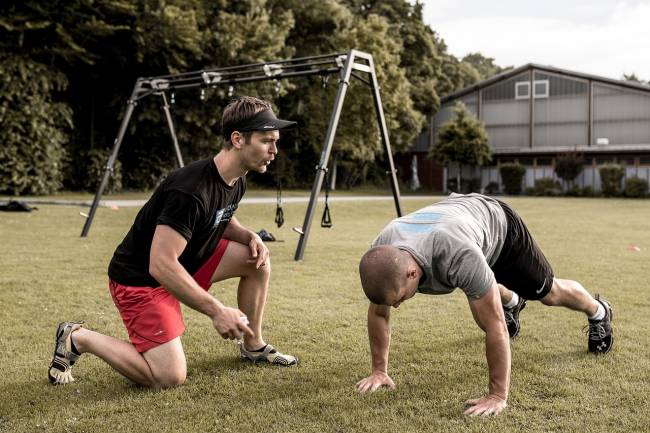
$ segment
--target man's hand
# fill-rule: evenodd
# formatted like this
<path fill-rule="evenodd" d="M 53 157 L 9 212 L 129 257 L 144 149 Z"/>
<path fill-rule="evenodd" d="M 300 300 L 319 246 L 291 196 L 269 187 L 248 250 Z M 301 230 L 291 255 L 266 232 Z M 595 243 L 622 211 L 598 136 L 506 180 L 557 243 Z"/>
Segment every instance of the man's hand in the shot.
<path fill-rule="evenodd" d="M 359 381 L 356 385 L 356 390 L 361 393 L 372 392 L 376 391 L 379 387 L 385 386 L 391 389 L 395 389 L 395 385 L 393 381 L 386 373 L 382 372 L 373 372 L 370 376 Z"/>
<path fill-rule="evenodd" d="M 259 235 L 252 233 L 251 235 L 251 239 L 248 244 L 250 249 L 251 254 L 251 258 L 246 261 L 250 264 L 255 264 L 256 269 L 258 269 L 266 264 L 269 256 L 269 250 L 259 236 Z"/>
<path fill-rule="evenodd" d="M 251 337 L 255 337 L 253 331 L 246 325 L 247 321 L 241 319 L 246 317 L 239 309 L 227 307 L 224 307 L 218 311 L 220 312 L 212 317 L 213 325 L 219 334 L 225 339 L 237 339 L 242 338 L 245 334 Z"/>
<path fill-rule="evenodd" d="M 486 396 L 478 399 L 471 399 L 466 401 L 465 404 L 468 408 L 464 411 L 464 415 L 473 416 L 485 416 L 498 415 L 502 410 L 506 408 L 507 405 L 506 400 L 492 394 Z"/>

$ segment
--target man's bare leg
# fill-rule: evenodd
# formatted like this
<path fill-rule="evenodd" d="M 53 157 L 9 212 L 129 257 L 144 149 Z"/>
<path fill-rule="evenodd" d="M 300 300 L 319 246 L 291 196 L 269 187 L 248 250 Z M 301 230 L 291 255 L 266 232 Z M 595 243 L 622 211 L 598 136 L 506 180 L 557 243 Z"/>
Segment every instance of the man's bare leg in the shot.
<path fill-rule="evenodd" d="M 513 296 L 514 292 L 513 292 L 501 284 L 498 284 L 499 292 L 502 304 L 506 304 L 511 301 Z"/>
<path fill-rule="evenodd" d="M 265 265 L 256 270 L 254 264 L 246 263 L 250 256 L 250 250 L 248 246 L 231 240 L 211 280 L 212 283 L 235 277 L 240 277 L 237 296 L 239 309 L 248 317 L 249 325 L 255 337 L 244 336 L 244 345 L 247 350 L 254 350 L 266 346 L 262 334 L 262 324 L 271 272 L 271 263 L 269 258 Z"/>
<path fill-rule="evenodd" d="M 599 304 L 586 290 L 579 282 L 571 280 L 566 280 L 554 278 L 551 290 L 545 297 L 541 299 L 541 302 L 549 306 L 562 306 L 577 311 L 583 312 L 589 316 L 593 316 L 598 309 Z"/>
<path fill-rule="evenodd" d="M 186 360 L 179 337 L 141 354 L 135 348 L 131 343 L 84 328 L 80 328 L 72 334 L 72 341 L 80 353 L 91 353 L 102 359 L 122 375 L 140 385 L 152 388 L 166 388 L 182 384 L 186 377 Z"/>

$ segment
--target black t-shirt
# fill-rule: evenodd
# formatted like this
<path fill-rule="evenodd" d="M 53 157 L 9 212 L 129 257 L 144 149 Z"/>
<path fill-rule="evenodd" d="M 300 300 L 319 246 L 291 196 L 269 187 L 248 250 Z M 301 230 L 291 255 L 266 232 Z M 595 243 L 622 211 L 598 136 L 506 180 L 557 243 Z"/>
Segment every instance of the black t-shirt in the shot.
<path fill-rule="evenodd" d="M 168 225 L 189 241 L 178 260 L 189 273 L 194 274 L 205 261 L 211 256 L 223 234 L 226 227 L 236 210 L 246 188 L 245 178 L 241 176 L 233 186 L 228 186 L 219 173 L 213 159 L 211 158 L 192 163 L 173 172 L 154 192 L 152 196 L 137 215 L 133 225 L 122 242 L 117 248 L 109 265 L 108 274 L 111 279 L 123 285 L 156 287 L 160 285 L 148 272 L 152 239 L 157 225 Z"/>

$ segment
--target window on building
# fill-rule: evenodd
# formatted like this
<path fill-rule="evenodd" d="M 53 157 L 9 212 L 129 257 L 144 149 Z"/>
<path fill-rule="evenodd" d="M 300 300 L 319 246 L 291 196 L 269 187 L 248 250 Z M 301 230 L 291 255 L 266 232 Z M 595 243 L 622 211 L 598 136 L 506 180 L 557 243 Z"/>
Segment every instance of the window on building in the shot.
<path fill-rule="evenodd" d="M 533 82 L 534 90 L 534 98 L 549 98 L 549 80 L 536 80 Z M 527 82 L 519 82 L 515 83 L 515 99 L 528 99 L 530 96 L 530 82 L 526 81 Z"/>
<path fill-rule="evenodd" d="M 552 164 L 552 158 L 548 157 L 540 157 L 536 158 L 536 165 L 539 166 L 551 166 Z"/>
<path fill-rule="evenodd" d="M 515 84 L 515 99 L 528 99 L 530 96 L 530 87 L 529 82 L 518 82 L 516 83 Z"/>
<path fill-rule="evenodd" d="M 646 155 L 644 156 L 640 156 L 639 160 L 639 164 L 642 165 L 650 165 L 650 155 Z"/>
<path fill-rule="evenodd" d="M 499 158 L 499 164 L 513 163 L 515 162 L 514 158 Z"/>
<path fill-rule="evenodd" d="M 534 83 L 534 97 L 537 98 L 548 98 L 549 96 L 549 80 L 535 80 Z"/>

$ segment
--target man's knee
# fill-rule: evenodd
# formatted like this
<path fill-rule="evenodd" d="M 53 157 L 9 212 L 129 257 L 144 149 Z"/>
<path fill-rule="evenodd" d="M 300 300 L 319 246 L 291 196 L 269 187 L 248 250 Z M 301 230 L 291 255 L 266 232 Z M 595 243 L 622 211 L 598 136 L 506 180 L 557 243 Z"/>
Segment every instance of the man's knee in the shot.
<path fill-rule="evenodd" d="M 180 337 L 177 337 L 172 340 L 142 353 L 150 369 L 152 382 L 151 387 L 156 389 L 173 387 L 183 384 L 186 379 L 187 369 L 185 357 L 180 341 Z"/>
<path fill-rule="evenodd" d="M 163 389 L 170 388 L 181 385 L 185 383 L 187 374 L 185 368 L 176 368 L 176 369 L 160 372 L 154 376 L 154 381 L 153 388 L 159 389 Z"/>
<path fill-rule="evenodd" d="M 265 266 L 260 266 L 259 271 L 263 273 L 263 275 L 268 276 L 272 275 L 271 274 L 271 260 L 270 256 L 268 256 L 266 261 L 264 265 Z"/>
<path fill-rule="evenodd" d="M 562 280 L 554 278 L 552 287 L 548 294 L 544 297 L 539 300 L 543 303 L 548 306 L 553 306 L 562 305 L 564 300 L 571 293 L 574 284 L 578 284 L 573 281 L 569 280 Z"/>

